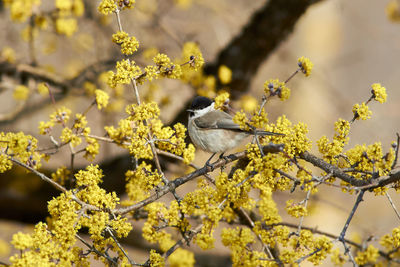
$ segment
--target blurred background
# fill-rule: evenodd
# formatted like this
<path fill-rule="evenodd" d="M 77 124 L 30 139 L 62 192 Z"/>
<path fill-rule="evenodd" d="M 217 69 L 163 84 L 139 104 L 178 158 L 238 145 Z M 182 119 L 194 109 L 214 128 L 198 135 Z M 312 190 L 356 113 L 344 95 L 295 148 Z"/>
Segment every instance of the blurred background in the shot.
<path fill-rule="evenodd" d="M 240 110 L 240 101 L 245 96 L 252 96 L 260 102 L 263 94 L 263 83 L 269 79 L 286 80 L 297 68 L 297 59 L 302 56 L 308 57 L 314 64 L 311 76 L 305 77 L 300 73 L 288 83 L 292 95 L 285 103 L 276 98 L 267 103 L 266 108 L 271 122 L 284 113 L 293 123 L 302 122 L 308 124 L 309 136 L 313 142 L 313 152 L 317 153 L 315 141 L 323 135 L 332 138 L 334 131 L 334 122 L 339 118 L 352 119 L 352 105 L 368 100 L 372 83 L 380 83 L 387 89 L 388 99 L 384 105 L 374 101 L 369 105 L 373 117 L 366 121 L 357 121 L 351 126 L 349 149 L 356 144 L 371 144 L 380 140 L 386 152 L 400 130 L 400 67 L 400 24 L 390 19 L 386 11 L 390 0 L 324 0 L 308 6 L 295 18 L 293 31 L 289 26 L 285 32 L 260 37 L 266 42 L 276 43 L 262 59 L 262 63 L 248 78 L 248 86 L 233 93 L 232 105 Z M 122 12 L 121 19 L 124 30 L 139 39 L 140 49 L 134 59 L 141 67 L 152 62 L 147 57 L 154 48 L 172 58 L 179 57 L 184 43 L 188 41 L 197 42 L 203 54 L 207 70 L 211 74 L 221 61 L 221 52 L 237 37 L 241 34 L 255 15 L 268 5 L 268 1 L 224 0 L 181 0 L 177 1 L 137 0 L 135 9 Z M 88 66 L 104 61 L 104 71 L 113 69 L 114 61 L 121 59 L 118 47 L 111 42 L 111 35 L 118 29 L 115 16 L 102 17 L 97 11 L 98 1 L 85 1 L 85 13 L 78 21 L 79 30 L 70 37 L 60 36 L 51 30 L 41 31 L 33 43 L 38 65 L 58 77 L 76 82 L 67 94 L 62 94 L 59 89 L 54 88 L 58 105 L 64 105 L 76 112 L 83 112 L 94 99 L 85 96 L 85 80 L 77 78 Z M 25 171 L 13 170 L 20 175 L 1 174 L 0 179 L 0 206 L 3 211 L 0 215 L 0 261 L 7 262 L 10 255 L 15 252 L 7 243 L 11 240 L 12 234 L 18 231 L 30 231 L 34 223 L 44 218 L 46 211 L 42 201 L 51 199 L 51 189 L 43 189 L 41 180 L 33 176 L 27 180 Z M 22 131 L 39 138 L 42 146 L 50 145 L 48 138 L 39 136 L 37 128 L 40 120 L 47 120 L 54 107 L 46 96 L 35 94 L 23 105 L 13 100 L 12 94 L 19 77 L 2 75 L 0 106 L 1 119 L 0 126 L 1 131 Z M 311 197 L 311 215 L 305 218 L 304 225 L 335 234 L 339 234 L 355 200 L 354 195 L 344 194 L 338 189 L 320 186 L 321 193 Z M 399 225 L 399 221 L 385 196 L 374 197 L 373 193 L 367 193 L 356 214 L 346 236 L 361 243 L 360 237 L 379 238 Z M 157 100 L 163 111 L 161 115 L 166 124 L 178 121 L 185 123 L 185 118 L 180 115 L 197 92 L 193 87 L 176 80 L 164 80 L 140 87 L 141 96 Z M 16 24 L 9 19 L 9 9 L 2 6 L 0 20 L 0 50 L 11 46 L 16 52 L 16 64 L 30 64 L 32 57 L 29 42 L 22 41 L 21 34 L 29 23 Z M 121 162 L 128 161 L 125 150 L 102 143 L 100 153 L 94 162 L 105 165 L 105 187 L 122 192 L 124 179 L 122 175 L 111 173 Z M 130 87 L 126 87 L 120 100 L 114 103 L 116 108 L 105 115 L 95 110 L 89 111 L 88 120 L 93 134 L 104 136 L 104 125 L 114 125 L 125 115 L 117 107 L 136 101 Z M 284 210 L 286 200 L 292 198 L 301 201 L 305 196 L 305 192 L 275 192 L 274 196 L 284 221 L 298 223 L 298 220 L 289 217 Z M 127 242 L 129 249 L 146 260 L 148 245 L 136 240 L 140 236 L 139 223 Z M 49 171 L 61 165 L 69 165 L 69 151 L 64 149 L 43 166 Z M 220 243 L 210 252 L 202 252 L 194 245 L 190 248 L 203 255 L 215 254 L 220 263 L 226 263 L 227 251 Z M 165 162 L 171 176 L 179 176 L 183 171 L 169 162 Z M 194 164 L 201 166 L 209 155 L 198 150 Z M 395 204 L 400 208 L 400 197 L 392 190 L 388 190 Z M 54 10 L 54 2 L 44 0 L 41 8 Z M 216 92 L 223 89 L 229 91 L 234 85 L 222 85 L 217 82 Z M 89 163 L 78 156 L 77 167 L 84 167 Z M 30 212 L 24 215 L 24 203 L 31 203 Z M 89 73 L 84 78 L 95 80 L 97 76 Z M 203 260 L 202 266 L 219 266 Z M 109 180 L 107 173 L 112 177 L 120 176 L 120 180 Z M 37 192 L 48 192 L 44 199 Z M 237 57 L 246 58 L 246 50 Z M 234 68 L 233 79 L 239 71 Z M 249 67 L 245 64 L 240 67 L 244 70 Z M 332 265 L 328 259 L 325 266 Z"/>

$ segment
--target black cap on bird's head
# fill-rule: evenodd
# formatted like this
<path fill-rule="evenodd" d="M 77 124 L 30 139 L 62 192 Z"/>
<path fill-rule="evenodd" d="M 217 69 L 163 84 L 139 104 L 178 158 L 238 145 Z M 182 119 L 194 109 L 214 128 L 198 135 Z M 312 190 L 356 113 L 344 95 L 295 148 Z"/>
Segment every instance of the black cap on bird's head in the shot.
<path fill-rule="evenodd" d="M 209 107 L 213 102 L 212 100 L 206 97 L 200 96 L 196 96 L 192 102 L 192 103 L 189 110 L 188 108 L 188 110 L 192 115 L 194 111 L 203 109 Z"/>

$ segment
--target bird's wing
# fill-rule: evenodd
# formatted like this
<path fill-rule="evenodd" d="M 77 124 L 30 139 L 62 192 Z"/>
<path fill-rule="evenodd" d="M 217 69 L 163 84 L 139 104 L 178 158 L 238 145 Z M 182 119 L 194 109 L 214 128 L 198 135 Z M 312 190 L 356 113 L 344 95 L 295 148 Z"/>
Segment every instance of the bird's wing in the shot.
<path fill-rule="evenodd" d="M 195 119 L 194 120 L 195 125 L 200 128 L 217 129 L 224 129 L 237 130 L 241 130 L 239 125 L 233 122 L 232 117 L 228 114 L 224 112 L 216 110 L 207 113 L 202 116 Z"/>

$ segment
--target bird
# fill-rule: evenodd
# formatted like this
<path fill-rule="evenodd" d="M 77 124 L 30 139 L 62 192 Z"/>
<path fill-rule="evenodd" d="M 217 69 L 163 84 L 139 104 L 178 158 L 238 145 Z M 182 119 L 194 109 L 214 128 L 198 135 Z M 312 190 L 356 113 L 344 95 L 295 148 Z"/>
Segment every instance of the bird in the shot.
<path fill-rule="evenodd" d="M 189 109 L 188 126 L 188 132 L 191 139 L 195 146 L 209 153 L 213 153 L 211 157 L 207 160 L 206 165 L 210 167 L 209 163 L 216 153 L 221 153 L 220 158 L 223 157 L 223 153 L 238 146 L 242 140 L 249 136 L 254 135 L 262 136 L 269 135 L 285 135 L 266 131 L 254 130 L 247 131 L 240 128 L 240 125 L 233 122 L 233 117 L 229 114 L 221 110 L 215 109 L 214 105 L 214 101 L 206 97 L 200 96 L 196 96 L 193 100 Z"/>

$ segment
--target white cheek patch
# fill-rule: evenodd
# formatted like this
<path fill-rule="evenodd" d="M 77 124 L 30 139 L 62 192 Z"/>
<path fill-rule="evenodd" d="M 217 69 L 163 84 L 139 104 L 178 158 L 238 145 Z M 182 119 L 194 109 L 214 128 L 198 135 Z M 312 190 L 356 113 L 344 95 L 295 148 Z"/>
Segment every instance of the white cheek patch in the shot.
<path fill-rule="evenodd" d="M 214 104 L 213 102 L 211 105 L 205 108 L 199 110 L 195 110 L 193 111 L 194 115 L 193 114 L 192 119 L 195 119 L 202 116 L 211 111 L 215 111 Z"/>

